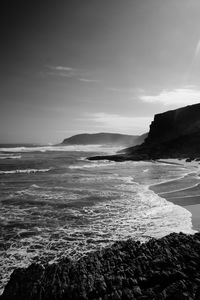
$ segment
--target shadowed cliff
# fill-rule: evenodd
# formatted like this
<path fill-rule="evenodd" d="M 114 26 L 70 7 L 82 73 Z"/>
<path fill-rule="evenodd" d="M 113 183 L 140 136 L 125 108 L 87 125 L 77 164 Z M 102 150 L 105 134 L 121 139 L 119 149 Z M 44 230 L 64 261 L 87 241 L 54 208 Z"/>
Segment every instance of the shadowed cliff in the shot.
<path fill-rule="evenodd" d="M 194 105 L 188 106 L 178 109 L 155 115 L 154 119 L 150 126 L 150 130 L 148 135 L 143 144 L 125 149 L 124 149 L 114 156 L 107 156 L 107 159 L 120 161 L 125 160 L 144 160 L 164 158 L 191 158 L 191 159 L 200 157 L 200 104 L 196 104 Z M 93 157 L 92 159 L 106 159 L 106 157 L 103 158 L 99 157 Z"/>

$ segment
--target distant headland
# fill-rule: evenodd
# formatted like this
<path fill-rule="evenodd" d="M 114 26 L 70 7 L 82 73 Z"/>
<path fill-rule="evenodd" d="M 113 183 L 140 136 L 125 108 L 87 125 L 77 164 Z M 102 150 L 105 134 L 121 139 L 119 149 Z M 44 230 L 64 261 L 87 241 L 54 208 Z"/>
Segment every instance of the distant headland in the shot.
<path fill-rule="evenodd" d="M 96 133 L 92 134 L 85 133 L 72 136 L 68 138 L 64 139 L 61 145 L 95 145 L 93 144 L 112 146 L 126 146 L 128 147 L 138 145 L 143 143 L 145 138 L 147 137 L 147 134 L 139 135 L 128 135 L 116 133 Z"/>

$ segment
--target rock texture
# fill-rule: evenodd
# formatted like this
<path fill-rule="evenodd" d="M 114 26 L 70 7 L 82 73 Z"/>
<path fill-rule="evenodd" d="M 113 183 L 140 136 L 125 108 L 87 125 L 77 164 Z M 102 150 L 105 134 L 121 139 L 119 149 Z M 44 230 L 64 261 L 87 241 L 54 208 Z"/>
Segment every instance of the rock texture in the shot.
<path fill-rule="evenodd" d="M 114 133 L 97 133 L 95 134 L 82 134 L 76 135 L 66 139 L 62 142 L 62 144 L 67 145 L 89 145 L 93 144 L 108 145 L 114 146 L 117 145 L 126 146 L 137 145 L 143 143 L 145 138 L 147 137 L 147 133 L 140 136 L 136 135 L 126 135 Z"/>
<path fill-rule="evenodd" d="M 14 271 L 0 299 L 5 300 L 63 300 L 65 299 L 74 300 L 78 299 L 83 300 L 107 300 L 109 299 L 116 300 L 120 299 L 125 300 L 133 299 L 148 300 L 154 299 L 160 300 L 164 299 L 179 300 L 200 300 L 200 232 L 193 235 L 178 234 L 174 233 L 157 240 L 153 239 L 144 244 L 130 240 L 118 242 L 112 246 L 103 250 L 89 254 L 75 263 L 65 258 L 57 264 L 48 266 L 32 265 L 26 269 L 18 269 Z"/>
<path fill-rule="evenodd" d="M 108 158 L 104 157 L 104 159 L 108 159 L 117 161 L 121 160 L 144 160 L 166 158 L 189 158 L 191 159 L 200 157 L 200 104 L 193 105 L 170 111 L 160 114 L 155 115 L 154 120 L 151 124 L 149 133 L 143 144 L 129 148 L 123 150 L 121 156 L 119 152 L 119 154 Z M 96 159 L 100 159 L 100 157 L 96 157 Z"/>
<path fill-rule="evenodd" d="M 164 113 L 155 115 L 154 120 L 150 126 L 150 131 L 146 140 L 146 143 L 150 144 L 154 143 L 160 143 L 170 141 L 182 137 L 180 136 L 185 136 L 197 133 L 200 133 L 200 104 L 196 104 L 194 105 L 188 106 L 174 110 L 169 111 Z"/>
<path fill-rule="evenodd" d="M 200 104 L 197 104 L 166 112 L 161 114 L 155 115 L 154 120 L 151 124 L 150 129 L 148 136 L 143 144 L 139 147 L 127 149 L 126 153 L 134 155 L 135 154 L 146 154 L 150 158 L 189 158 L 195 158 L 200 156 Z"/>

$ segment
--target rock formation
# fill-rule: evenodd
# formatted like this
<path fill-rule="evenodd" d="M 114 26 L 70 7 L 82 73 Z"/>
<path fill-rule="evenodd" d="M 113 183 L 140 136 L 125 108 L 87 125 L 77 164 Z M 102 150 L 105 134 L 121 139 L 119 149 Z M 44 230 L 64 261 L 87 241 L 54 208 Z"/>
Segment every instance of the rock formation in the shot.
<path fill-rule="evenodd" d="M 117 242 L 112 246 L 97 252 L 91 253 L 75 262 L 64 257 L 58 264 L 42 266 L 34 264 L 26 269 L 18 269 L 14 271 L 8 283 L 0 300 L 62 300 L 66 299 L 71 300 L 116 300 L 120 299 L 125 300 L 133 299 L 148 300 L 165 300 L 163 299 L 174 300 L 191 299 L 200 300 L 200 232 L 193 235 L 178 234 L 174 233 L 157 240 L 152 238 L 148 243 L 141 244 L 130 239 L 126 241 Z"/>
<path fill-rule="evenodd" d="M 173 110 L 167 112 L 155 115 L 154 120 L 151 124 L 149 133 L 147 138 L 145 142 L 149 144 L 156 143 L 160 143 L 169 141 L 174 140 L 183 136 L 192 135 L 190 134 L 200 133 L 200 104 L 196 104 Z"/>
<path fill-rule="evenodd" d="M 194 105 L 188 106 L 178 109 L 155 115 L 154 119 L 150 126 L 150 130 L 147 137 L 144 142 L 144 143 L 138 146 L 131 147 L 123 150 L 123 154 L 119 154 L 115 156 L 109 157 L 107 159 L 114 160 L 144 160 L 164 158 L 191 158 L 191 159 L 200 157 L 200 104 L 196 104 Z M 96 157 L 96 159 L 103 159 L 100 157 Z M 106 157 L 102 158 L 106 159 Z"/>

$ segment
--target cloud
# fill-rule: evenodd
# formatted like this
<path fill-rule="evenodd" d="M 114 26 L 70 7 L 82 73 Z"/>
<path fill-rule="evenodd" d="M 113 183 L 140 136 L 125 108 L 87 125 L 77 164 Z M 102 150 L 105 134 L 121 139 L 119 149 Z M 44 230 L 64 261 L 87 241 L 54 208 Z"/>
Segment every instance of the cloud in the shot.
<path fill-rule="evenodd" d="M 59 71 L 71 71 L 76 70 L 74 68 L 63 66 L 48 66 L 48 68 L 49 68 L 56 71 L 56 70 Z"/>
<path fill-rule="evenodd" d="M 117 114 L 110 114 L 102 112 L 101 112 L 90 115 L 91 116 L 87 117 L 87 121 L 91 121 L 95 124 L 95 128 L 102 131 L 103 130 L 108 131 L 125 133 L 134 134 L 141 134 L 147 131 L 148 131 L 150 123 L 151 123 L 152 119 L 151 117 L 132 117 L 124 116 Z"/>
<path fill-rule="evenodd" d="M 128 94 L 134 94 L 136 95 L 144 93 L 144 90 L 141 88 L 127 88 L 111 87 L 107 87 L 107 90 L 112 92 Z"/>
<path fill-rule="evenodd" d="M 195 51 L 195 58 L 197 58 L 200 52 L 200 40 L 199 40 L 196 46 Z"/>
<path fill-rule="evenodd" d="M 78 76 L 77 75 L 77 70 L 74 68 L 66 66 L 47 66 L 47 67 L 50 71 L 49 70 L 46 74 L 51 76 L 62 77 L 66 77 L 70 78 Z"/>
<path fill-rule="evenodd" d="M 181 88 L 179 89 L 169 90 L 165 90 L 161 91 L 158 95 L 144 95 L 140 96 L 140 99 L 145 102 L 152 103 L 160 103 L 166 105 L 164 106 L 183 105 L 189 105 L 193 104 L 198 103 L 200 102 L 200 91 L 196 89 L 188 88 Z"/>
<path fill-rule="evenodd" d="M 79 81 L 89 83 L 95 82 L 93 83 L 98 82 L 100 81 L 98 80 L 85 78 L 79 78 L 78 77 Z"/>
<path fill-rule="evenodd" d="M 59 77 L 64 77 L 73 78 L 76 80 L 87 83 L 93 83 L 98 82 L 100 81 L 92 78 L 90 78 L 90 74 L 86 71 L 79 69 L 74 68 L 66 66 L 47 66 L 47 68 L 51 71 L 46 72 L 47 75 Z"/>

